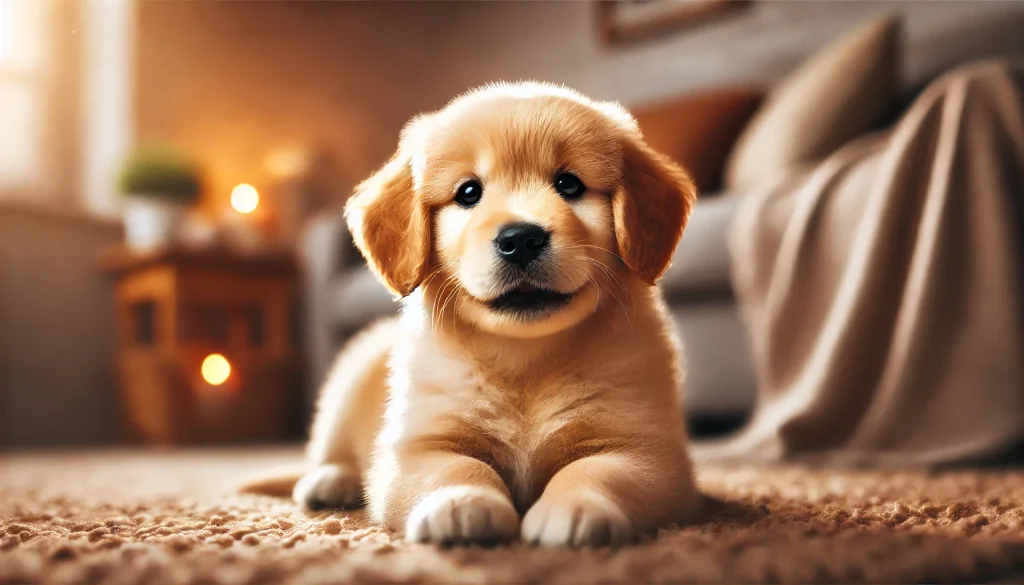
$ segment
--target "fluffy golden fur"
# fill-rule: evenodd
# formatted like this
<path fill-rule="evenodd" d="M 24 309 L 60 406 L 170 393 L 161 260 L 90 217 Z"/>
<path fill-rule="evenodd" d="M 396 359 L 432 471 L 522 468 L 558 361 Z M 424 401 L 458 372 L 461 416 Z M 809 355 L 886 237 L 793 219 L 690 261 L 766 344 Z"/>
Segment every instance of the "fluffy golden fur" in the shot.
<path fill-rule="evenodd" d="M 309 447 L 310 469 L 295 486 L 294 497 L 305 506 L 358 506 L 365 497 L 372 518 L 420 542 L 462 542 L 522 539 L 545 545 L 616 545 L 663 525 L 687 519 L 699 503 L 678 396 L 679 350 L 659 290 L 653 285 L 669 264 L 696 194 L 684 171 L 646 146 L 633 118 L 617 104 L 595 102 L 564 88 L 535 83 L 491 85 L 457 98 L 442 110 L 413 119 L 403 131 L 396 155 L 379 171 L 359 186 L 345 209 L 350 228 L 370 267 L 403 302 L 401 317 L 376 324 L 348 345 L 325 384 Z M 508 273 L 493 244 L 498 230 L 513 222 L 531 222 L 549 231 L 550 241 L 534 272 Z M 526 313 L 494 310 L 493 300 L 524 282 L 570 296 L 565 304 Z M 585 195 L 569 200 L 554 189 L 555 177 L 569 171 L 586 185 Z M 469 179 L 483 186 L 479 203 L 467 209 L 453 201 L 456 190 Z"/>

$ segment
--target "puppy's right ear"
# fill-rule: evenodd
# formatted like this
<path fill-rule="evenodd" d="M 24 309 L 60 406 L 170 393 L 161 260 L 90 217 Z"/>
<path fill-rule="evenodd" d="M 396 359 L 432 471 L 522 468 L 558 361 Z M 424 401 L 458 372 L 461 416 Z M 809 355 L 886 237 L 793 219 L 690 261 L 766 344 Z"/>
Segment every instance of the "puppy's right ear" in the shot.
<path fill-rule="evenodd" d="M 410 122 L 403 131 L 398 151 L 381 169 L 356 187 L 355 192 L 346 205 L 345 214 L 353 239 L 372 269 L 387 288 L 397 295 L 408 296 L 425 280 L 429 264 L 431 241 L 431 226 L 429 211 L 416 191 L 413 175 L 413 152 L 418 142 L 417 134 L 424 119 L 420 118 Z"/>

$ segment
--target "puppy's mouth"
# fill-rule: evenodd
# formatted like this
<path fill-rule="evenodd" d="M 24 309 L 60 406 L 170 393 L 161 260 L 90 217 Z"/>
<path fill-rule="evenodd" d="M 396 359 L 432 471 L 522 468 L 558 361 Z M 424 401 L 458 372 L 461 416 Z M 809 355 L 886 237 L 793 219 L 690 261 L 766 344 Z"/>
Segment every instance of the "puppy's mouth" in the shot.
<path fill-rule="evenodd" d="M 525 316 L 551 312 L 568 304 L 579 291 L 568 293 L 538 287 L 528 283 L 523 283 L 513 289 L 509 290 L 487 303 L 490 309 L 497 312 L 517 314 Z"/>

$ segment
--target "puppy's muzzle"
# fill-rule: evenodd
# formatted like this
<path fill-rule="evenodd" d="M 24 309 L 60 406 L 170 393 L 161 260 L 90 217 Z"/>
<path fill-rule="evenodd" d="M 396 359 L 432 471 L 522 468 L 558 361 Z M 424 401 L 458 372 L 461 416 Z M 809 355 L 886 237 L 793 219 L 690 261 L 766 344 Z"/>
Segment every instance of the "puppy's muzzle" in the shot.
<path fill-rule="evenodd" d="M 511 223 L 502 227 L 494 241 L 498 256 L 504 261 L 524 268 L 542 255 L 550 240 L 548 232 L 538 225 L 530 223 Z"/>

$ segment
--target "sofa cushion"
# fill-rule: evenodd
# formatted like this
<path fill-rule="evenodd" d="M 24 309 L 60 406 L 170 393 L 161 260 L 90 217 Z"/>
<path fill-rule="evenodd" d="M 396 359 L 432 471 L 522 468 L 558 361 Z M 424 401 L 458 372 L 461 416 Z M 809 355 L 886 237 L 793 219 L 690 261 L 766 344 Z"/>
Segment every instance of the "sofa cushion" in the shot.
<path fill-rule="evenodd" d="M 365 265 L 364 265 L 338 274 L 331 283 L 332 293 L 329 297 L 329 313 L 333 318 L 333 327 L 336 332 L 341 332 L 345 337 L 366 325 L 374 319 L 396 313 L 400 305 Z"/>
<path fill-rule="evenodd" d="M 660 282 L 666 296 L 670 302 L 686 301 L 696 296 L 705 297 L 709 295 L 721 298 L 731 298 L 731 285 L 730 276 L 731 264 L 726 238 L 732 220 L 743 197 L 737 194 L 725 194 L 717 196 L 700 198 L 694 208 L 681 242 L 676 251 L 672 263 Z"/>
<path fill-rule="evenodd" d="M 735 191 L 750 189 L 799 163 L 823 159 L 850 140 L 879 125 L 885 118 L 899 91 L 898 83 L 900 22 L 897 17 L 887 16 L 872 21 L 818 53 L 778 84 L 741 135 L 728 161 L 725 173 L 724 188 Z"/>
<path fill-rule="evenodd" d="M 688 417 L 709 417 L 748 414 L 756 402 L 756 376 L 746 331 L 735 303 L 726 301 L 691 304 L 676 304 L 671 307 L 673 321 L 682 343 L 684 377 L 682 391 L 682 401 Z"/>
<path fill-rule="evenodd" d="M 656 150 L 668 156 L 688 170 L 701 193 L 710 193 L 719 188 L 727 158 L 736 140 L 763 100 L 765 92 L 760 89 L 740 86 L 711 90 L 685 95 L 679 98 L 633 109 L 633 113 L 648 144 Z"/>

